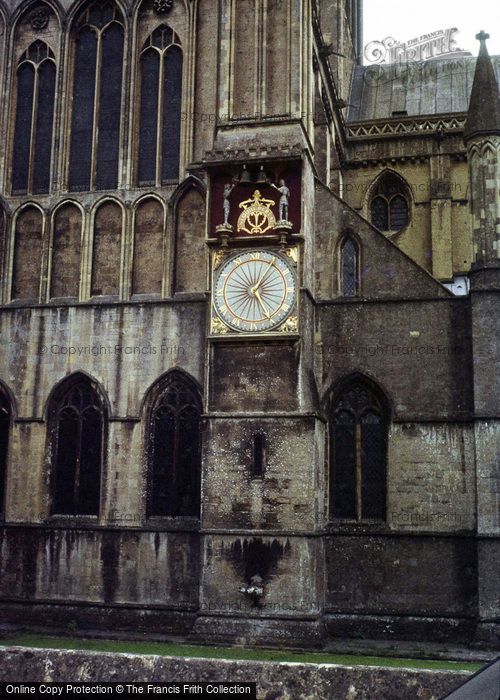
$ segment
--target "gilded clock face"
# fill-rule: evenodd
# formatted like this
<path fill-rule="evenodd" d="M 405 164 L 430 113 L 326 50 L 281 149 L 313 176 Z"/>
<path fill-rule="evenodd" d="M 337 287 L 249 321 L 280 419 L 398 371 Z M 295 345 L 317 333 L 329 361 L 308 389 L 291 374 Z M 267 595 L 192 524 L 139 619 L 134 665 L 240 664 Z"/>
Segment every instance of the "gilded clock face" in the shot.
<path fill-rule="evenodd" d="M 293 310 L 296 302 L 296 288 L 295 271 L 286 258 L 274 252 L 265 250 L 253 250 L 242 252 L 229 258 L 217 271 L 215 279 L 214 303 L 217 313 L 224 323 L 232 329 L 245 332 L 255 332 L 272 330 L 284 322 Z"/>

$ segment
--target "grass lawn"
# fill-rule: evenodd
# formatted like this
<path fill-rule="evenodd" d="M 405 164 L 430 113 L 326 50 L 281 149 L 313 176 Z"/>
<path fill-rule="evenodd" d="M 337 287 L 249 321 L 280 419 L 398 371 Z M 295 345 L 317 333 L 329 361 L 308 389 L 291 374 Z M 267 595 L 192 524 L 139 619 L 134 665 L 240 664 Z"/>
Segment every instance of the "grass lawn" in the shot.
<path fill-rule="evenodd" d="M 164 656 L 197 657 L 216 659 L 272 661 L 349 665 L 394 667 L 416 669 L 466 671 L 476 672 L 486 664 L 433 660 L 429 660 L 371 656 L 339 655 L 317 652 L 298 652 L 235 647 L 215 647 L 140 641 L 100 640 L 32 635 L 28 634 L 16 634 L 0 640 L 0 646 L 17 646 L 52 649 L 64 649 L 139 654 L 150 654 Z"/>

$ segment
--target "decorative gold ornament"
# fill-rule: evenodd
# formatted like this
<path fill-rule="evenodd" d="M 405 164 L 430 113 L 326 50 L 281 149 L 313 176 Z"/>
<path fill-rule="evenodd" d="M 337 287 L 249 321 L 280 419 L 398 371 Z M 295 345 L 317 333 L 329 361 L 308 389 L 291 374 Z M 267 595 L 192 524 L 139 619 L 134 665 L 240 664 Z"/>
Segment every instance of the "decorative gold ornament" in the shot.
<path fill-rule="evenodd" d="M 240 203 L 239 207 L 244 209 L 238 220 L 237 227 L 237 232 L 244 232 L 251 235 L 256 234 L 262 234 L 274 229 L 276 223 L 276 219 L 270 207 L 276 205 L 273 200 L 263 198 L 259 190 L 256 190 L 251 198 Z"/>
<path fill-rule="evenodd" d="M 227 256 L 228 255 L 227 251 L 217 251 L 213 253 L 213 270 L 217 269 Z"/>
<path fill-rule="evenodd" d="M 299 248 L 296 247 L 292 248 L 287 248 L 285 252 L 285 253 L 288 257 L 292 259 L 292 260 L 296 265 L 298 262 L 298 249 Z"/>
<path fill-rule="evenodd" d="M 298 317 L 293 316 L 287 319 L 282 325 L 279 329 L 280 332 L 285 333 L 294 333 L 298 332 Z"/>
<path fill-rule="evenodd" d="M 213 317 L 211 323 L 211 334 L 216 335 L 224 335 L 228 333 L 229 329 L 227 325 L 223 321 L 217 317 Z"/>

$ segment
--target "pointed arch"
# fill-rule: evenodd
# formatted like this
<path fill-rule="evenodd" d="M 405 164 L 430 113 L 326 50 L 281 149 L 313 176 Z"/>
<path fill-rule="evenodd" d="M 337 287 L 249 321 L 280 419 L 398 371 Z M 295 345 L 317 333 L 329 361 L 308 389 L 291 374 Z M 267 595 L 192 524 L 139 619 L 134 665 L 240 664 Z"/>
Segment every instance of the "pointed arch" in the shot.
<path fill-rule="evenodd" d="M 206 262 L 207 258 L 205 240 L 206 214 L 206 206 L 203 188 L 200 187 L 195 179 L 191 179 L 183 183 L 183 188 L 179 188 L 172 200 L 174 204 L 175 245 L 174 266 L 173 276 L 175 293 L 202 293 L 206 291 Z"/>
<path fill-rule="evenodd" d="M 147 294 L 162 294 L 165 265 L 165 235 L 166 215 L 165 206 L 162 200 L 153 195 L 141 198 L 135 206 L 134 217 L 134 232 L 132 278 L 132 295 Z"/>
<path fill-rule="evenodd" d="M 35 39 L 18 59 L 16 75 L 16 99 L 14 137 L 12 151 L 12 195 L 29 193 L 40 194 L 50 192 L 50 185 L 56 82 L 56 69 L 55 56 L 51 48 L 42 39 Z"/>
<path fill-rule="evenodd" d="M 390 407 L 387 399 L 379 386 L 366 376 L 357 373 L 340 380 L 331 391 L 328 406 L 329 431 L 330 517 L 334 519 L 345 519 L 358 521 L 386 519 L 387 464 L 388 432 L 390 418 Z"/>
<path fill-rule="evenodd" d="M 120 285 L 123 237 L 125 213 L 123 207 L 116 199 L 107 198 L 99 202 L 94 212 L 93 221 L 91 290 L 91 297 L 106 296 L 118 296 L 120 292 Z"/>
<path fill-rule="evenodd" d="M 62 380 L 54 389 L 47 403 L 47 418 L 48 426 L 47 449 L 51 478 L 51 514 L 56 515 L 85 515 L 98 516 L 100 511 L 101 484 L 105 461 L 108 411 L 106 403 L 97 384 L 84 373 L 77 372 Z"/>
<path fill-rule="evenodd" d="M 183 62 L 183 54 L 179 36 L 166 24 L 161 24 L 154 29 L 142 47 L 139 60 L 140 68 L 138 77 L 140 86 L 137 170 L 137 181 L 139 186 L 157 186 L 178 181 L 180 161 L 181 117 Z"/>
<path fill-rule="evenodd" d="M 337 247 L 338 253 L 338 264 L 339 286 L 340 295 L 347 298 L 351 297 L 355 297 L 359 295 L 361 286 L 360 271 L 361 267 L 360 260 L 360 246 L 359 242 L 355 236 L 348 232 L 342 236 Z"/>
<path fill-rule="evenodd" d="M 76 199 L 72 198 L 65 198 L 57 203 L 53 208 L 51 212 L 51 217 L 53 221 L 60 210 L 67 206 L 73 206 L 78 209 L 83 218 L 85 210 L 81 202 Z"/>
<path fill-rule="evenodd" d="M 472 161 L 478 158 L 482 158 L 486 156 L 491 156 L 496 157 L 500 149 L 500 144 L 489 140 L 485 141 L 481 140 L 481 141 L 476 143 L 472 142 L 469 146 L 469 160 Z"/>
<path fill-rule="evenodd" d="M 11 301 L 39 302 L 40 292 L 42 275 L 43 245 L 45 219 L 43 210 L 34 203 L 26 203 L 15 214 L 13 224 L 14 228 L 12 274 Z"/>
<path fill-rule="evenodd" d="M 83 214 L 79 205 L 72 201 L 67 201 L 59 204 L 52 215 L 52 243 L 50 289 L 50 299 L 63 298 L 79 299 L 81 257 L 83 226 Z"/>
<path fill-rule="evenodd" d="M 125 23 L 123 14 L 117 3 L 110 0 L 103 2 L 95 0 L 85 4 L 78 14 L 73 25 L 74 48 L 73 67 L 73 88 L 70 154 L 68 179 L 70 191 L 81 191 L 115 189 L 118 184 L 119 150 L 121 118 Z"/>
<path fill-rule="evenodd" d="M 188 193 L 193 188 L 198 191 L 205 201 L 207 194 L 207 188 L 205 182 L 199 178 L 193 175 L 190 175 L 181 182 L 179 184 L 172 193 L 168 202 L 169 209 L 175 211 L 180 201 L 186 193 Z"/>
<path fill-rule="evenodd" d="M 376 177 L 368 191 L 367 201 L 368 217 L 374 227 L 380 231 L 389 234 L 395 234 L 407 227 L 410 221 L 412 197 L 409 185 L 401 175 L 390 169 L 386 169 Z"/>
<path fill-rule="evenodd" d="M 110 416 L 112 412 L 111 404 L 107 394 L 99 379 L 91 374 L 83 370 L 78 370 L 67 374 L 57 381 L 50 391 L 45 401 L 43 411 L 43 415 L 45 422 L 49 421 L 50 408 L 53 402 L 59 400 L 64 393 L 66 385 L 70 382 L 80 380 L 89 384 L 98 395 L 101 403 L 104 408 L 106 419 Z"/>
<path fill-rule="evenodd" d="M 60 29 L 65 12 L 59 0 L 25 0 L 19 4 L 13 12 L 11 18 L 11 22 L 17 32 L 20 24 L 25 18 L 28 19 L 33 30 L 41 32 L 50 31 L 50 20 L 53 16 L 56 20 Z M 49 21 L 47 22 L 46 12 L 50 14 Z"/>
<path fill-rule="evenodd" d="M 138 208 L 144 201 L 152 199 L 158 202 L 162 207 L 166 208 L 166 201 L 157 193 L 153 191 L 148 191 L 150 192 L 145 192 L 138 197 L 132 205 L 135 212 Z"/>
<path fill-rule="evenodd" d="M 0 381 L 0 518 L 5 511 L 5 498 L 7 481 L 9 449 L 12 417 L 13 413 L 11 399 L 9 394 Z"/>
<path fill-rule="evenodd" d="M 147 473 L 147 500 L 146 509 L 147 517 L 199 517 L 201 498 L 201 424 L 202 406 L 201 395 L 196 382 L 185 373 L 177 370 L 172 370 L 162 377 L 150 390 L 147 398 L 148 412 L 146 443 Z"/>

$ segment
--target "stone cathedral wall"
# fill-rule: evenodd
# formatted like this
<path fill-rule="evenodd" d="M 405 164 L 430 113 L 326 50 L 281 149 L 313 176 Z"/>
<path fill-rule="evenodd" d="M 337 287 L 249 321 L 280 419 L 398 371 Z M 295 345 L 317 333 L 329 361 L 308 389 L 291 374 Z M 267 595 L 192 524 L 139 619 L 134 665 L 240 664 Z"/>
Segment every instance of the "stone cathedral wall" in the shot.
<path fill-rule="evenodd" d="M 0 93 L 5 94 L 0 128 L 7 136 L 0 145 L 0 382 L 12 408 L 5 514 L 0 530 L 0 609 L 6 621 L 15 621 L 21 609 L 31 623 L 186 633 L 194 629 L 198 640 L 210 639 L 217 620 L 221 640 L 255 639 L 291 645 L 320 644 L 325 634 L 408 636 L 422 630 L 432 639 L 473 638 L 479 617 L 493 629 L 500 611 L 492 563 L 498 555 L 496 501 L 489 488 L 495 458 L 489 437 L 498 434 L 491 389 L 484 392 L 486 422 L 474 425 L 472 346 L 482 332 L 470 322 L 470 300 L 456 298 L 435 280 L 466 271 L 472 259 L 470 243 L 455 228 L 466 224 L 466 199 L 435 197 L 434 218 L 428 197 L 411 199 L 412 224 L 396 241 L 381 234 L 358 215 L 368 216 L 367 202 L 354 185 L 376 181 L 379 166 L 340 171 L 340 138 L 322 90 L 322 70 L 314 55 L 311 3 L 293 0 L 176 0 L 166 19 L 155 15 L 153 1 L 117 4 L 125 44 L 116 187 L 69 191 L 73 46 L 70 36 L 81 3 L 9 3 L 0 0 Z M 210 339 L 209 250 L 223 206 L 213 193 L 249 163 L 255 177 L 261 165 L 274 174 L 288 167 L 296 185 L 294 206 L 300 219 L 300 334 L 295 337 Z M 356 377 L 383 397 L 389 440 L 386 486 L 387 518 L 373 522 L 336 522 L 329 507 L 329 420 L 333 394 L 347 377 Z M 150 410 L 158 386 L 169 374 L 187 380 L 199 399 L 202 452 L 200 516 L 156 517 L 147 513 Z M 62 382 L 70 376 L 83 378 L 101 399 L 107 419 L 100 514 L 62 517 L 51 512 L 53 430 L 49 410 Z M 40 32 L 58 68 L 49 192 L 14 193 L 11 179 L 16 63 Z M 178 177 L 163 179 L 158 154 L 151 183 L 139 183 L 140 115 L 138 56 L 163 20 L 172 28 L 164 35 L 183 51 Z M 342 98 L 347 96 L 353 54 L 341 3 L 321 1 L 321 21 L 342 37 L 334 69 Z M 343 299 L 338 251 L 349 236 L 358 251 L 359 296 Z M 436 180 L 442 166 L 464 183 L 463 162 L 397 166 L 408 182 Z M 252 477 L 254 437 L 261 430 L 267 438 L 265 475 Z M 257 572 L 264 579 L 265 599 L 260 607 L 240 591 Z M 477 445 L 481 455 L 479 501 L 482 540 L 476 539 Z M 316 105 L 328 116 L 326 125 L 315 121 Z M 482 301 L 489 312 L 496 297 Z"/>

